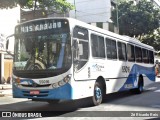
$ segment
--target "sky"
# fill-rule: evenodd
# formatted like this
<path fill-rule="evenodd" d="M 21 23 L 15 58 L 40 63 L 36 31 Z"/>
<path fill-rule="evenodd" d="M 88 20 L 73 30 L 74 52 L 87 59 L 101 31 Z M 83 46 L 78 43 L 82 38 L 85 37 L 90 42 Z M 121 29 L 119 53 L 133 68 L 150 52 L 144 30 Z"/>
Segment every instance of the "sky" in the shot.
<path fill-rule="evenodd" d="M 16 25 L 17 25 L 20 20 L 20 8 L 18 7 L 11 9 L 6 9 L 0 10 L 0 34 L 2 34 L 6 37 L 5 38 L 10 35 L 14 34 L 14 29 Z M 14 40 L 12 39 L 10 40 L 9 41 L 9 46 L 8 51 L 13 51 L 14 49 Z M 5 47 L 5 43 L 7 42 L 3 42 L 3 43 Z"/>
<path fill-rule="evenodd" d="M 0 34 L 5 34 L 3 35 L 8 36 L 14 33 L 14 28 L 16 24 L 17 26 L 17 24 L 20 19 L 20 11 L 19 7 L 11 9 L 6 9 L 0 10 Z"/>

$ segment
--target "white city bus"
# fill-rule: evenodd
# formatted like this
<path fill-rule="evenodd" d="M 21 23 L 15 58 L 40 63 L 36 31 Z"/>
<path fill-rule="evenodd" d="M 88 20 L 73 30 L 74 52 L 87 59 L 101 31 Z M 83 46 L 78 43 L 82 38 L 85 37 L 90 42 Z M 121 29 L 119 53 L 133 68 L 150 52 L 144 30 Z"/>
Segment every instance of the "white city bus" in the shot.
<path fill-rule="evenodd" d="M 13 98 L 26 98 L 39 101 L 40 100 L 46 101 L 50 103 L 56 103 L 60 100 L 74 100 L 88 97 L 92 99 L 93 104 L 97 105 L 101 104 L 105 94 L 127 90 L 137 93 L 141 93 L 144 86 L 155 81 L 154 52 L 153 47 L 143 44 L 137 40 L 126 36 L 123 36 L 104 30 L 85 23 L 71 18 L 48 18 L 44 19 L 39 19 L 30 21 L 20 24 L 15 27 L 15 35 L 14 33 L 15 40 L 14 55 L 13 78 Z"/>

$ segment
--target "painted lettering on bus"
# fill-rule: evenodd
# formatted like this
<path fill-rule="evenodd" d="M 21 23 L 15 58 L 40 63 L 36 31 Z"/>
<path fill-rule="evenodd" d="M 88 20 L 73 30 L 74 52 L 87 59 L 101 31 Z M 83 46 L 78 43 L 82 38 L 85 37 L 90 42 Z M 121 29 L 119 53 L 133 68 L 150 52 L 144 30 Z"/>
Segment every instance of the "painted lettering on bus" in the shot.
<path fill-rule="evenodd" d="M 96 71 L 104 71 L 104 65 L 101 65 L 95 64 L 91 66 L 93 67 L 92 68 Z"/>
<path fill-rule="evenodd" d="M 53 29 L 60 28 L 62 27 L 62 23 L 60 22 L 50 22 L 46 23 L 41 23 L 37 24 L 23 25 L 19 27 L 21 28 L 16 27 L 16 32 L 17 34 L 20 28 L 20 33 L 24 33 L 36 31 L 40 31 Z"/>
<path fill-rule="evenodd" d="M 39 84 L 43 85 L 44 84 L 49 84 L 49 80 L 39 80 Z"/>

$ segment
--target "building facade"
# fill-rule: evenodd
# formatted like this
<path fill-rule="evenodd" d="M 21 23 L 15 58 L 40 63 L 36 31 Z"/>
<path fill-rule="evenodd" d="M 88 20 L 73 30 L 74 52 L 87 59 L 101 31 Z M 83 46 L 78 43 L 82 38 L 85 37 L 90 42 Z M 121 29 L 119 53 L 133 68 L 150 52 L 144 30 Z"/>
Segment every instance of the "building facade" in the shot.
<path fill-rule="evenodd" d="M 111 9 L 114 2 L 115 1 L 109 0 L 68 0 L 66 1 L 74 5 L 75 7 L 75 9 L 70 11 L 69 13 L 69 17 L 71 17 L 79 20 L 90 24 L 96 26 L 110 31 L 117 32 L 113 25 L 111 18 L 110 20 L 111 16 Z"/>

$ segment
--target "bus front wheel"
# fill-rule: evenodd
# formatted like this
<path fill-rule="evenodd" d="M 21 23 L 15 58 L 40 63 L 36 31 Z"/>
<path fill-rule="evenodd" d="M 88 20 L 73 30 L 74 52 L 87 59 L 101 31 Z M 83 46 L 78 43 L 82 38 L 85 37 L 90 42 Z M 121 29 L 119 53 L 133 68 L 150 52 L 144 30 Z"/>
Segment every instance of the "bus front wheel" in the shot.
<path fill-rule="evenodd" d="M 96 82 L 94 88 L 94 93 L 92 99 L 94 105 L 96 106 L 102 103 L 103 97 L 103 89 L 102 85 L 98 82 Z"/>

